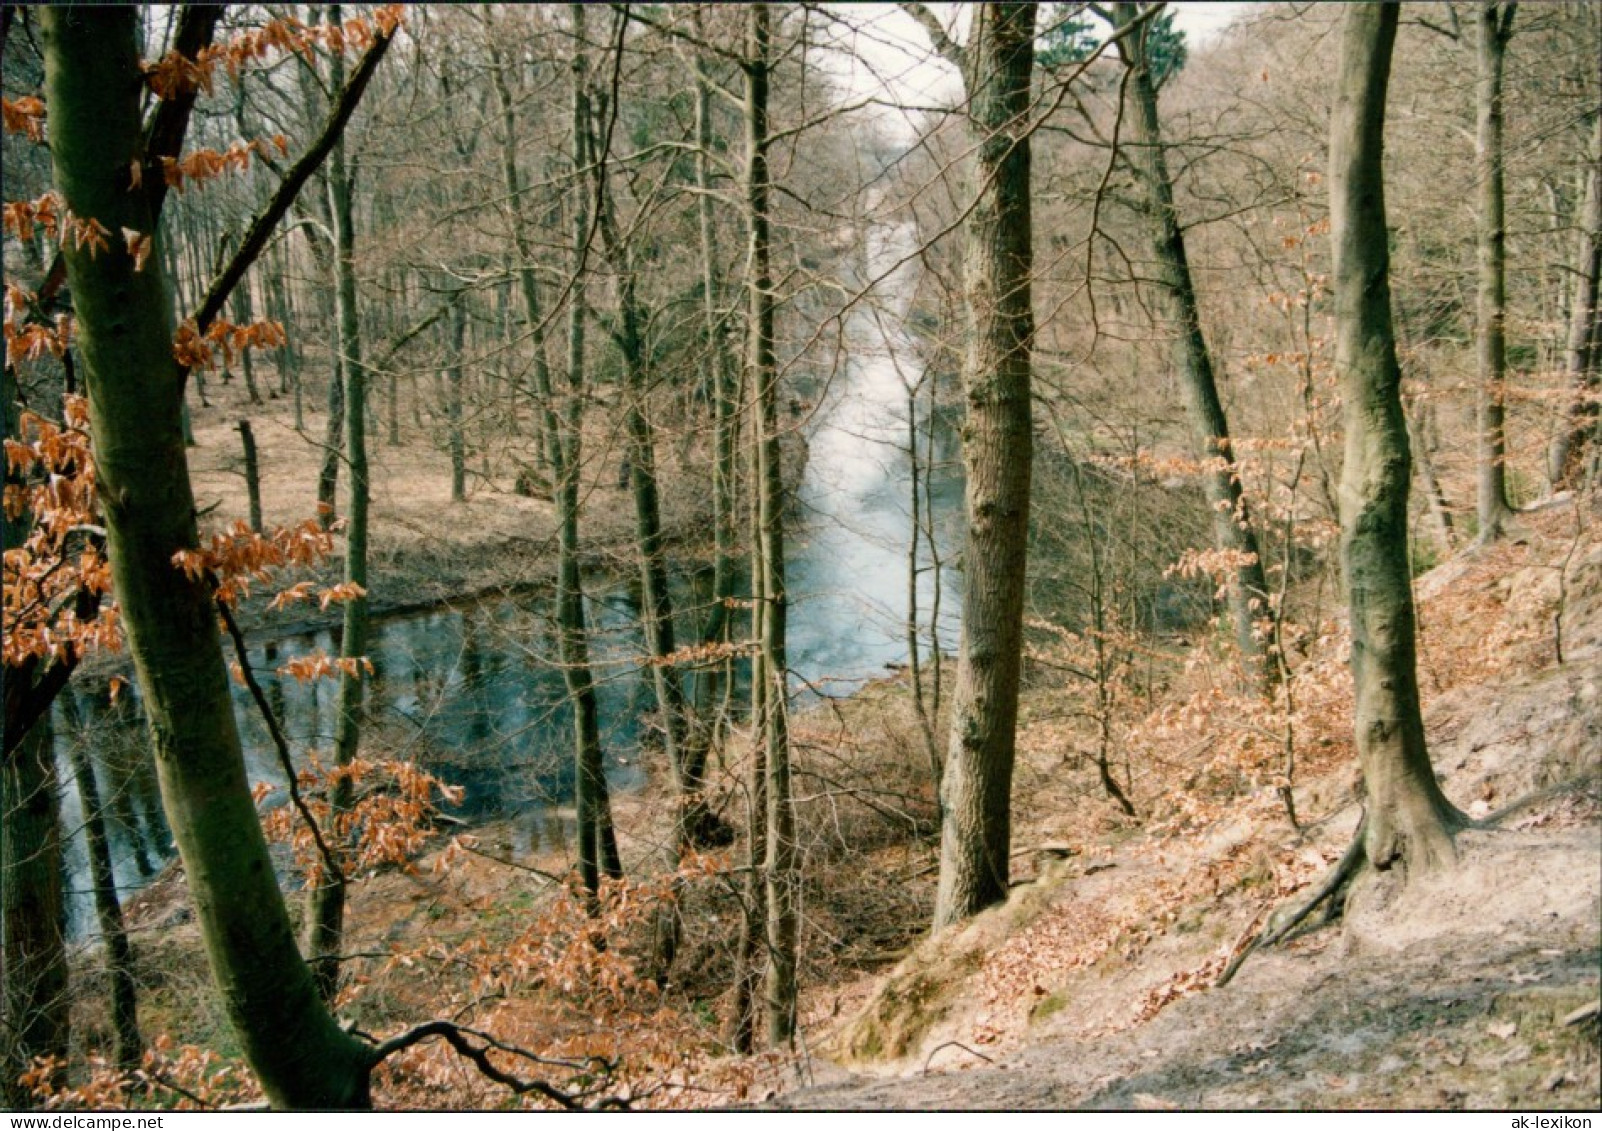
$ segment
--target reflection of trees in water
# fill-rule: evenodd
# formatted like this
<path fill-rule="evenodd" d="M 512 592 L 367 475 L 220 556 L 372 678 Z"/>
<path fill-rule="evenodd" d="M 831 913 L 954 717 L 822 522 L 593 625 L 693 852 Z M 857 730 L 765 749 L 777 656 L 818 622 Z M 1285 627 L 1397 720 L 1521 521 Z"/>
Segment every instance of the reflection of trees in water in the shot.
<path fill-rule="evenodd" d="M 532 851 L 559 850 L 571 840 L 571 807 L 575 781 L 572 751 L 573 714 L 555 647 L 548 601 L 538 596 L 510 596 L 453 609 L 380 620 L 374 625 L 369 652 L 374 669 L 365 706 L 373 756 L 415 760 L 467 793 L 454 815 L 466 821 L 516 818 Z M 83 726 L 63 728 L 56 750 L 65 767 L 66 738 L 79 733 L 93 756 L 119 886 L 124 892 L 153 876 L 173 854 L 137 693 L 131 686 L 114 705 L 105 691 L 75 690 Z M 644 780 L 643 764 L 652 758 L 655 701 L 641 657 L 638 593 L 629 585 L 593 585 L 588 601 L 607 775 L 614 791 L 637 788 Z M 300 681 L 277 670 L 298 657 L 338 648 L 333 632 L 283 637 L 253 648 L 252 659 L 269 705 L 281 720 L 297 761 L 313 753 L 326 763 L 331 736 L 333 682 L 326 680 Z M 282 776 L 256 705 L 238 688 L 234 689 L 251 779 L 282 786 Z M 705 614 L 707 576 L 675 578 L 684 624 Z M 685 691 L 692 697 L 714 682 L 689 671 Z M 82 847 L 74 852 L 79 875 L 68 885 L 87 892 Z M 736 664 L 736 699 L 749 674 Z"/>
<path fill-rule="evenodd" d="M 91 823 L 97 819 L 118 891 L 125 892 L 144 886 L 176 852 L 161 803 L 154 762 L 137 698 L 128 690 L 113 704 L 108 689 L 92 690 L 72 685 L 58 698 L 53 750 L 63 791 L 64 817 L 64 866 L 70 905 L 70 927 L 76 935 L 90 930 L 92 922 L 90 851 L 87 839 Z"/>

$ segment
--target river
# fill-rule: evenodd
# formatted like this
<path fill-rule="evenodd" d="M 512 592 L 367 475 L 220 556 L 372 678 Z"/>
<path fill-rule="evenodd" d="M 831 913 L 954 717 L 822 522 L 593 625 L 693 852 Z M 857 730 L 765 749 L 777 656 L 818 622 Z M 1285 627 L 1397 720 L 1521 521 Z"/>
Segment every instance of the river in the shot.
<path fill-rule="evenodd" d="M 917 270 L 910 264 L 895 271 L 847 315 L 848 356 L 829 382 L 798 381 L 798 393 L 817 405 L 804 424 L 809 454 L 798 490 L 786 562 L 791 599 L 788 650 L 795 696 L 846 695 L 905 661 L 912 462 L 908 450 L 908 383 L 921 371 L 914 343 L 903 330 Z M 368 729 L 399 757 L 414 757 L 466 792 L 451 814 L 468 823 L 510 819 L 522 845 L 565 836 L 573 782 L 572 717 L 549 629 L 547 598 L 532 595 L 493 598 L 378 620 L 372 630 Z M 127 892 L 145 882 L 172 853 L 145 747 L 135 688 L 115 707 L 101 697 L 72 687 L 55 714 L 72 930 L 80 936 L 93 930 L 82 820 L 67 744 L 85 742 L 95 763 L 119 888 Z M 614 579 L 589 578 L 588 611 L 609 784 L 614 793 L 640 788 L 646 777 L 638 742 L 640 716 L 655 705 L 639 661 L 643 649 L 630 588 Z M 302 684 L 275 671 L 294 657 L 338 649 L 327 631 L 253 643 L 251 661 L 297 753 L 331 749 L 335 684 L 327 679 Z M 949 562 L 960 534 L 962 483 L 955 435 L 936 421 L 933 444 L 937 466 L 929 482 L 939 557 Z M 259 714 L 243 688 L 234 689 L 250 781 L 282 785 L 283 776 Z M 863 267 L 869 278 L 885 273 L 912 249 L 908 228 L 883 225 L 868 230 Z M 939 639 L 946 650 L 955 644 L 961 578 L 945 565 Z M 917 586 L 925 652 L 935 575 L 924 552 Z"/>

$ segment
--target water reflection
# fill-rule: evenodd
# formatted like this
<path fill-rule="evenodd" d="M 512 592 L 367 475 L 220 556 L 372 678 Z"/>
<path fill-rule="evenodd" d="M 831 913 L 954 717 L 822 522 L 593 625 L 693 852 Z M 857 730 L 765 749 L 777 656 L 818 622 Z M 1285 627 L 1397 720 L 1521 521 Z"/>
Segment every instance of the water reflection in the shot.
<path fill-rule="evenodd" d="M 574 777 L 572 711 L 552 636 L 549 603 L 538 596 L 507 597 L 380 620 L 372 627 L 363 750 L 418 762 L 465 792 L 451 814 L 470 824 L 496 819 L 512 821 L 513 849 L 549 850 L 570 842 Z M 788 652 L 797 694 L 846 694 L 906 659 L 907 542 L 911 534 L 907 380 L 916 381 L 918 362 L 912 341 L 902 331 L 914 279 L 907 270 L 890 277 L 881 318 L 864 308 L 851 315 L 852 355 L 834 383 L 798 392 L 822 403 L 807 427 L 810 456 L 798 495 L 800 514 L 787 562 L 792 602 Z M 57 760 L 64 780 L 64 819 L 73 831 L 69 887 L 81 892 L 73 906 L 80 929 L 91 922 L 77 797 L 64 742 L 87 743 L 103 788 L 118 887 L 137 887 L 173 852 L 162 814 L 135 688 L 129 687 L 118 704 L 79 691 L 71 708 L 58 708 Z M 640 745 L 654 700 L 642 667 L 637 596 L 616 583 L 596 586 L 587 610 L 609 786 L 614 797 L 644 782 Z M 336 654 L 338 632 L 324 631 L 257 643 L 250 662 L 299 762 L 330 760 L 336 689 L 332 680 L 299 681 L 279 669 L 317 651 Z M 940 561 L 950 562 L 959 539 L 963 489 L 956 431 L 921 414 L 915 422 L 936 456 L 928 486 Z M 233 688 L 249 780 L 278 786 L 272 803 L 283 803 L 284 774 L 265 726 L 244 687 Z M 945 649 L 955 646 L 961 581 L 950 566 L 941 567 L 945 607 L 936 635 Z M 886 227 L 869 241 L 870 267 L 882 269 L 905 252 L 910 230 Z M 925 551 L 917 587 L 924 640 L 935 572 Z M 682 579 L 679 608 L 698 608 L 709 578 Z M 685 690 L 692 703 L 714 687 L 691 676 Z M 735 639 L 749 632 L 736 622 Z"/>

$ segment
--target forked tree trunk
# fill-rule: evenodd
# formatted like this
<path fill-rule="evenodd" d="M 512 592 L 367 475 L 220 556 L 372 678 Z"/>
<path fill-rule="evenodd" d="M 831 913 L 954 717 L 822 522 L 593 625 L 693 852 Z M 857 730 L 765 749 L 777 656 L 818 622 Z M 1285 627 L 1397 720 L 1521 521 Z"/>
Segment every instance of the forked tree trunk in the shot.
<path fill-rule="evenodd" d="M 179 417 L 184 381 L 172 353 L 174 317 L 159 254 L 139 272 L 119 239 L 106 250 L 64 249 L 88 394 L 113 579 L 148 718 L 165 807 L 181 856 L 221 1002 L 268 1099 L 277 1107 L 349 1107 L 369 1104 L 370 1054 L 361 1041 L 340 1028 L 319 997 L 310 970 L 299 954 L 247 781 L 209 587 L 173 566 L 174 553 L 195 548 L 199 539 Z M 136 40 L 137 14 L 133 8 L 41 8 L 55 184 L 74 215 L 95 218 L 114 234 L 127 229 L 159 239 L 143 196 L 127 191 L 127 169 L 141 151 L 139 94 L 143 86 Z"/>
<path fill-rule="evenodd" d="M 689 723 L 681 673 L 673 657 L 676 650 L 673 601 L 670 590 L 657 475 L 655 431 L 649 415 L 650 383 L 642 330 L 645 319 L 639 305 L 631 253 L 618 231 L 609 184 L 610 170 L 599 161 L 593 171 L 597 181 L 598 226 L 618 285 L 618 319 L 613 337 L 621 355 L 625 373 L 625 423 L 629 484 L 634 505 L 636 552 L 641 578 L 641 617 L 658 714 L 675 791 L 676 817 L 667 855 L 668 866 L 676 870 L 691 842 L 690 822 L 703 791 L 704 754 L 693 762 L 690 757 Z M 664 979 L 676 955 L 681 926 L 676 901 L 668 900 L 658 918 L 655 941 L 655 977 Z"/>
<path fill-rule="evenodd" d="M 1387 236 L 1382 173 L 1383 128 L 1387 83 L 1398 18 L 1396 4 L 1360 4 L 1346 8 L 1330 147 L 1330 186 L 1336 338 L 1335 367 L 1341 383 L 1346 437 L 1341 492 L 1341 558 L 1349 599 L 1356 738 L 1367 798 L 1365 851 L 1370 862 L 1382 869 L 1403 861 L 1410 870 L 1428 868 L 1453 859 L 1452 835 L 1464 821 L 1438 787 L 1426 750 L 1416 675 L 1415 622 L 1409 565 L 1407 519 L 1410 455 L 1391 317 Z"/>
<path fill-rule="evenodd" d="M 513 243 L 519 257 L 516 272 L 530 334 L 540 439 L 552 478 L 558 530 L 558 562 L 556 596 L 557 641 L 568 697 L 573 706 L 576 777 L 575 807 L 581 812 L 578 840 L 582 879 L 592 894 L 599 888 L 600 869 L 592 811 L 596 788 L 589 768 L 602 766 L 597 698 L 590 664 L 579 560 L 580 539 L 578 470 L 581 458 L 582 396 L 584 356 L 583 272 L 575 276 L 569 316 L 568 387 L 564 412 L 549 369 L 544 315 L 535 266 L 534 244 L 528 237 L 522 207 L 522 188 L 517 168 L 517 130 L 512 99 L 499 69 L 496 86 L 503 118 L 502 173 L 512 215 Z M 579 189 L 580 206 L 573 220 L 575 269 L 589 225 L 581 204 L 586 194 Z M 575 150 L 575 168 L 582 166 L 582 151 Z"/>
<path fill-rule="evenodd" d="M 963 372 L 967 408 L 964 435 L 967 528 L 961 637 L 942 790 L 942 833 L 935 927 L 951 924 L 1005 899 L 1009 887 L 1010 805 L 1019 688 L 1033 434 L 1030 385 L 1032 336 L 1029 106 L 1036 6 L 1032 3 L 988 3 L 977 7 L 964 62 L 968 119 L 978 158 L 973 176 L 977 198 L 967 221 L 967 284 L 970 328 Z"/>
<path fill-rule="evenodd" d="M 535 415 L 536 458 L 553 477 L 557 475 L 555 459 L 551 447 L 556 438 L 557 424 L 546 351 L 547 334 L 534 271 L 536 259 L 523 201 L 524 188 L 518 168 L 519 154 L 516 117 L 511 88 L 507 80 L 507 64 L 496 45 L 493 28 L 487 42 L 491 64 L 491 76 L 502 118 L 501 158 L 503 187 L 506 194 L 510 232 L 517 259 L 514 272 L 523 300 L 535 370 L 535 392 L 538 399 Z"/>
<path fill-rule="evenodd" d="M 1478 506 L 1479 540 L 1484 543 L 1500 537 L 1512 513 L 1507 494 L 1505 415 L 1506 348 L 1505 221 L 1503 76 L 1506 47 L 1517 3 L 1482 3 L 1478 18 L 1478 43 L 1476 171 L 1480 191 L 1478 229 L 1478 360 L 1480 383 L 1479 395 Z"/>
<path fill-rule="evenodd" d="M 1176 333 L 1176 351 L 1196 458 L 1204 465 L 1202 480 L 1217 549 L 1236 557 L 1228 592 L 1237 648 L 1260 688 L 1269 689 L 1275 681 L 1277 667 L 1267 659 L 1256 621 L 1269 617 L 1268 588 L 1256 534 L 1248 509 L 1207 342 L 1201 327 L 1199 303 L 1174 198 L 1158 113 L 1158 92 L 1145 47 L 1148 23 L 1127 36 L 1135 145 L 1128 155 L 1144 184 L 1160 285 L 1166 294 Z M 1129 29 L 1139 16 L 1138 5 L 1125 2 L 1114 8 L 1114 28 Z"/>
<path fill-rule="evenodd" d="M 613 273 L 617 277 L 618 311 L 614 340 L 623 361 L 628 478 L 635 514 L 636 555 L 640 570 L 644 637 L 651 660 L 651 676 L 669 761 L 681 802 L 700 790 L 701 782 L 687 780 L 685 763 L 686 708 L 680 671 L 670 659 L 676 650 L 674 607 L 669 585 L 658 482 L 655 431 L 649 413 L 650 384 L 643 331 L 645 316 L 639 305 L 631 253 L 617 227 L 607 170 L 598 161 L 593 172 L 597 180 L 598 226 Z"/>

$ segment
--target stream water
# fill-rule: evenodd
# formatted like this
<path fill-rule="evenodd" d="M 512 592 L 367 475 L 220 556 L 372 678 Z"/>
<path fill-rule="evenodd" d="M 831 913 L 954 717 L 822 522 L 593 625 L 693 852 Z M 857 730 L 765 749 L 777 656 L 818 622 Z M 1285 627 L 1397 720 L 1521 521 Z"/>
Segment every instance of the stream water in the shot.
<path fill-rule="evenodd" d="M 805 426 L 809 452 L 787 551 L 787 575 L 792 599 L 787 646 L 797 696 L 844 695 L 905 661 L 912 464 L 908 449 L 908 386 L 920 372 L 914 344 L 901 329 L 913 286 L 912 267 L 903 267 L 877 289 L 878 316 L 866 301 L 848 315 L 849 356 L 830 380 L 797 390 L 818 405 Z M 510 819 L 521 845 L 565 836 L 573 782 L 572 715 L 552 640 L 546 597 L 499 597 L 379 620 L 372 630 L 368 728 L 401 758 L 414 758 L 466 792 L 451 814 L 469 823 Z M 137 693 L 131 687 L 115 707 L 103 697 L 70 688 L 54 718 L 65 830 L 70 916 L 75 935 L 93 930 L 79 798 L 73 783 L 70 743 L 84 743 L 95 767 L 120 889 L 143 884 L 173 852 L 145 747 Z M 638 720 L 655 705 L 639 660 L 643 649 L 631 590 L 614 579 L 590 578 L 588 611 L 609 786 L 615 794 L 637 788 L 645 781 Z M 253 643 L 251 662 L 296 751 L 331 749 L 335 686 L 329 679 L 301 683 L 275 673 L 288 660 L 320 650 L 338 652 L 331 632 Z M 932 442 L 936 465 L 927 485 L 940 557 L 947 561 L 960 533 L 962 483 L 955 435 L 936 421 Z M 243 688 L 234 689 L 250 781 L 282 785 L 283 775 L 259 714 Z M 907 229 L 885 226 L 870 230 L 864 266 L 876 275 L 911 250 Z M 939 639 L 946 650 L 955 644 L 961 579 L 943 566 Z M 925 653 L 935 574 L 924 551 L 917 586 Z M 930 442 L 919 404 L 920 445 Z"/>

